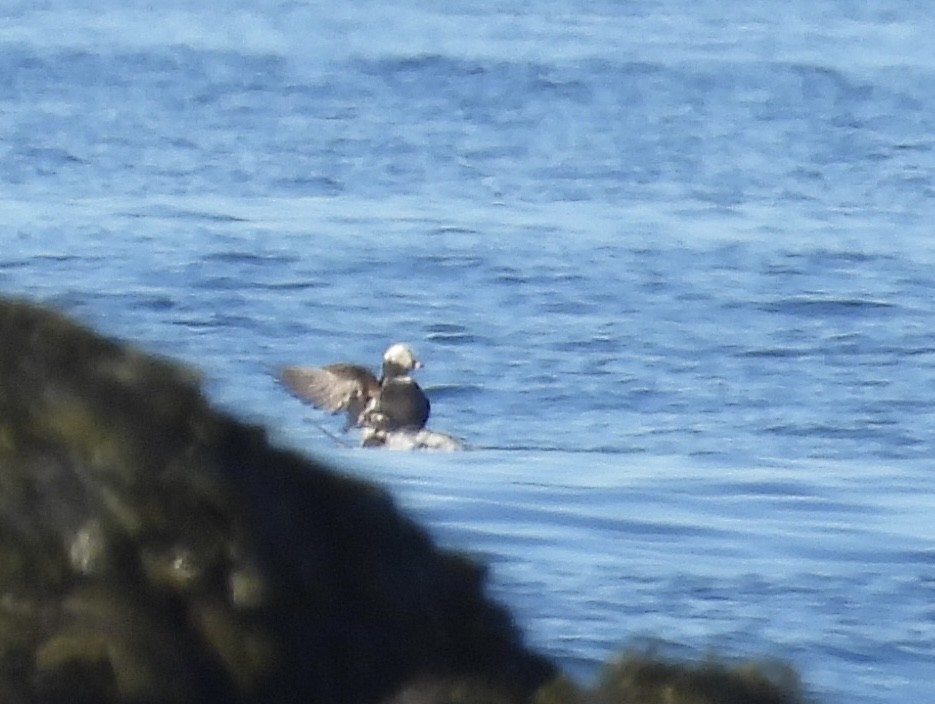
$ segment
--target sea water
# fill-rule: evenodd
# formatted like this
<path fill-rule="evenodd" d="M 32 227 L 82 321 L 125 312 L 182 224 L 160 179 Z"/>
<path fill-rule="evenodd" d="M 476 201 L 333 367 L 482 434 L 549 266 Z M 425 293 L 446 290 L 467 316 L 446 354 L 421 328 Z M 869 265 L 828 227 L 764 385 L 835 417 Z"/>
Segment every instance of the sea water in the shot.
<path fill-rule="evenodd" d="M 491 592 L 514 612 L 529 641 L 585 682 L 620 648 L 648 647 L 687 657 L 774 658 L 794 664 L 818 701 L 854 704 L 927 701 L 935 684 L 935 91 L 934 16 L 924 4 L 653 2 L 364 2 L 348 4 L 278 0 L 183 2 L 48 0 L 5 3 L 0 10 L 0 292 L 53 305 L 104 332 L 199 367 L 211 400 L 242 418 L 267 425 L 273 439 L 384 485 L 442 544 L 476 554 L 491 566 Z M 303 406 L 275 384 L 277 365 L 355 361 L 376 367 L 386 345 L 408 341 L 425 364 L 419 378 L 433 402 L 431 428 L 463 438 L 470 450 L 450 455 L 365 451 L 331 419 Z"/>

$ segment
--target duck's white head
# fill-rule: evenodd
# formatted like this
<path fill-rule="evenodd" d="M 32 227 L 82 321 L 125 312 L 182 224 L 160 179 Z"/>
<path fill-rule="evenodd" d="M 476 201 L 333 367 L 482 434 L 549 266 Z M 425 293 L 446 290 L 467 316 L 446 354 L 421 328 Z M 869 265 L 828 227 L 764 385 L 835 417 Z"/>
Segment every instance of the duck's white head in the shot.
<path fill-rule="evenodd" d="M 406 345 L 402 343 L 395 343 L 386 350 L 383 357 L 383 371 L 385 377 L 400 376 L 407 374 L 410 371 L 421 368 L 422 364 L 415 357 L 411 349 Z"/>

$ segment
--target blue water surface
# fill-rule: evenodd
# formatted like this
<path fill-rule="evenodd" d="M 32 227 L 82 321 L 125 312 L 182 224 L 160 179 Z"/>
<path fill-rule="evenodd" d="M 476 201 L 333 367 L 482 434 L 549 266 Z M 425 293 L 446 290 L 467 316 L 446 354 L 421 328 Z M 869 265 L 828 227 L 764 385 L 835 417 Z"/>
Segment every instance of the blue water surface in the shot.
<path fill-rule="evenodd" d="M 935 240 L 935 17 L 924 3 L 764 3 L 614 1 L 329 3 L 295 0 L 125 1 L 47 0 L 4 3 L 0 18 L 0 293 L 46 302 L 110 334 L 199 367 L 212 400 L 245 419 L 267 425 L 273 438 L 382 483 L 446 545 L 476 553 L 491 564 L 492 592 L 514 611 L 529 640 L 585 682 L 622 646 L 658 647 L 681 656 L 763 657 L 792 662 L 818 701 L 851 704 L 927 701 L 935 683 Z M 349 448 L 329 435 L 341 426 L 286 395 L 270 374 L 279 364 L 372 363 L 396 339 L 411 342 L 426 366 L 420 377 L 433 402 L 432 428 L 462 437 L 471 449 L 455 455 L 385 453 Z"/>

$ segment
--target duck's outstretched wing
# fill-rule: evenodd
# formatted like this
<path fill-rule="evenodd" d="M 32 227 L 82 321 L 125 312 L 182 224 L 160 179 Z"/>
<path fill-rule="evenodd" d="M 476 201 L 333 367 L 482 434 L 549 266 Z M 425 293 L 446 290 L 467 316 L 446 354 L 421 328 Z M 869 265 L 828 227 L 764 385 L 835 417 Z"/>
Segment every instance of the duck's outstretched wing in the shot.
<path fill-rule="evenodd" d="M 321 368 L 299 367 L 286 367 L 281 369 L 278 376 L 280 381 L 292 394 L 322 410 L 335 414 L 347 411 L 349 423 L 356 423 L 373 395 L 379 391 L 379 383 L 370 371 L 357 365 L 345 364 L 337 364 Z"/>

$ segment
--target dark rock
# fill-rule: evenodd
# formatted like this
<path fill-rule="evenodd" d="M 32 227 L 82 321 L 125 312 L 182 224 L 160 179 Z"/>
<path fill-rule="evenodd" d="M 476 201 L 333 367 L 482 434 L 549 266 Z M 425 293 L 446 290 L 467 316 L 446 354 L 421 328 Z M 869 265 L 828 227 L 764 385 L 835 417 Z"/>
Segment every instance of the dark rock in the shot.
<path fill-rule="evenodd" d="M 555 673 L 550 662 L 524 648 L 508 613 L 484 596 L 484 571 L 467 557 L 437 549 L 423 530 L 400 514 L 385 491 L 268 444 L 264 432 L 209 408 L 191 371 L 102 338 L 60 316 L 28 304 L 0 301 L 0 701 L 11 704 L 67 702 L 367 702 L 389 697 L 406 683 L 428 675 L 478 677 L 512 699 L 525 698 Z"/>
<path fill-rule="evenodd" d="M 606 667 L 599 682 L 593 688 L 583 689 L 563 677 L 557 677 L 537 691 L 530 700 L 530 704 L 804 704 L 797 677 L 789 668 L 778 664 L 754 663 L 729 664 L 713 660 L 699 664 L 672 662 L 651 654 L 631 654 Z M 514 704 L 515 700 L 510 693 L 483 679 L 443 678 L 418 678 L 408 683 L 383 704 Z"/>
<path fill-rule="evenodd" d="M 799 704 L 803 701 L 797 676 L 788 668 L 782 665 L 750 662 L 732 665 L 717 661 L 694 664 L 678 663 L 647 655 L 631 655 L 608 667 L 599 685 L 585 700 L 589 704 L 621 704 L 629 702 L 644 704 Z"/>

